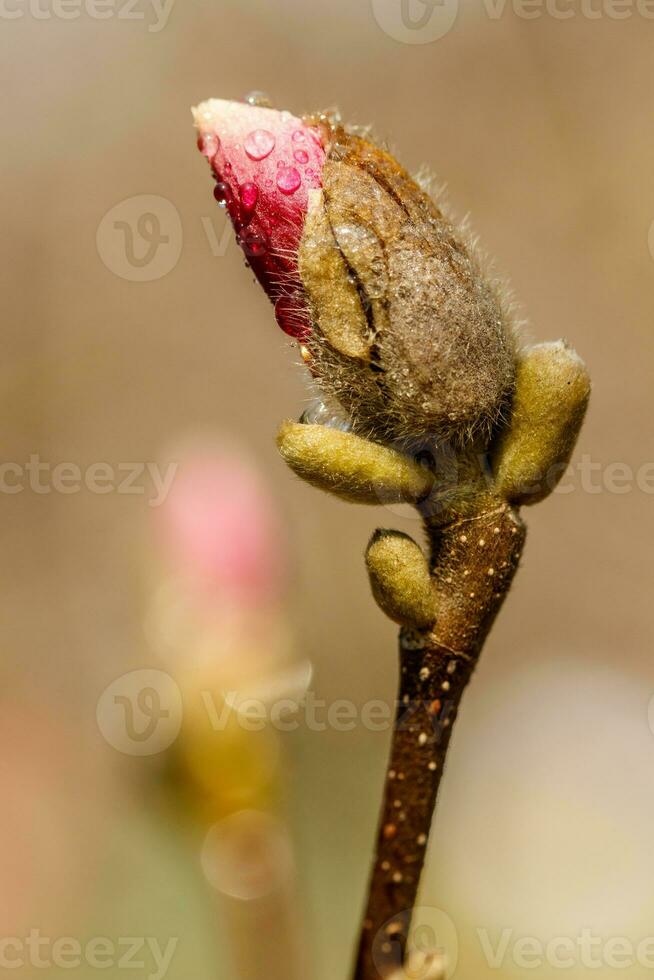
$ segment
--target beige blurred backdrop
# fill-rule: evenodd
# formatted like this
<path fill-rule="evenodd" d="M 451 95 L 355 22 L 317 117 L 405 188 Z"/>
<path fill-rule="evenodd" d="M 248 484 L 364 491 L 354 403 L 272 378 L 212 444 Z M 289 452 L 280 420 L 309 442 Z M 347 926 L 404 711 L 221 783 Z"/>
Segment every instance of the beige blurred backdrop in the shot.
<path fill-rule="evenodd" d="M 177 441 L 198 433 L 227 433 L 256 456 L 285 525 L 291 568 L 288 608 L 297 646 L 315 665 L 313 689 L 319 699 L 393 699 L 396 633 L 369 598 L 361 552 L 377 525 L 419 532 L 407 514 L 349 506 L 304 487 L 279 461 L 273 440 L 280 419 L 299 416 L 308 398 L 303 368 L 228 234 L 192 131 L 190 106 L 209 96 L 240 98 L 255 88 L 295 112 L 336 105 L 350 122 L 369 123 L 413 172 L 425 164 L 446 184 L 454 213 L 467 214 L 500 272 L 509 277 L 534 340 L 566 337 L 587 359 L 595 384 L 592 405 L 575 458 L 591 457 L 558 494 L 526 515 L 530 532 L 523 566 L 467 695 L 456 731 L 420 902 L 456 928 L 459 980 L 524 977 L 514 946 L 523 937 L 578 940 L 586 928 L 601 940 L 597 970 L 575 953 L 568 977 L 647 977 L 643 964 L 617 971 L 616 938 L 637 944 L 654 935 L 652 812 L 654 805 L 654 740 L 647 714 L 654 687 L 652 640 L 652 446 L 653 261 L 648 240 L 654 219 L 653 24 L 639 7 L 600 3 L 517 10 L 468 0 L 434 9 L 413 0 L 414 30 L 402 25 L 396 0 L 304 3 L 299 0 L 178 0 L 164 11 L 147 0 L 89 8 L 10 0 L 2 7 L 3 275 L 2 460 L 23 466 L 34 453 L 43 463 L 110 464 L 167 460 Z M 178 937 L 167 978 L 233 978 L 222 927 L 209 910 L 194 843 L 175 816 L 165 818 L 151 781 L 154 760 L 123 756 L 106 744 L 96 725 L 96 705 L 104 687 L 125 671 L 156 665 L 143 625 L 152 580 L 151 509 L 147 494 L 39 493 L 27 486 L 19 493 L 2 492 L 2 805 L 0 853 L 2 937 L 24 937 L 34 927 L 53 937 Z M 306 944 L 314 980 L 346 978 L 362 900 L 389 737 L 357 727 L 352 733 L 300 731 L 286 737 L 287 781 Z M 152 269 L 130 265 L 111 222 L 126 220 L 143 255 L 136 219 L 154 209 L 169 240 Z M 552 949 L 528 973 L 536 978 L 562 974 Z M 100 971 L 85 965 L 61 974 L 123 976 L 118 964 Z M 32 963 L 15 975 L 44 975 Z M 494 967 L 486 954 L 504 943 Z"/>

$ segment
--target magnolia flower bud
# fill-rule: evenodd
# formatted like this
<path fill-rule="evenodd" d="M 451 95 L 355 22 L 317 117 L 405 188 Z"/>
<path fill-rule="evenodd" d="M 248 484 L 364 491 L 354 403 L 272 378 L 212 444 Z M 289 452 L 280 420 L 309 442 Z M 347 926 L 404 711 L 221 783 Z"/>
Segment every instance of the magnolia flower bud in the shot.
<path fill-rule="evenodd" d="M 269 108 L 213 100 L 194 110 L 201 151 L 210 159 L 218 185 L 218 197 L 225 203 L 252 268 L 275 304 L 278 319 L 285 330 L 299 339 L 318 385 L 348 412 L 354 430 L 382 441 L 408 441 L 427 434 L 464 443 L 480 432 L 489 436 L 513 393 L 515 357 L 513 331 L 495 288 L 482 275 L 478 263 L 437 206 L 387 152 L 322 116 L 301 119 Z"/>

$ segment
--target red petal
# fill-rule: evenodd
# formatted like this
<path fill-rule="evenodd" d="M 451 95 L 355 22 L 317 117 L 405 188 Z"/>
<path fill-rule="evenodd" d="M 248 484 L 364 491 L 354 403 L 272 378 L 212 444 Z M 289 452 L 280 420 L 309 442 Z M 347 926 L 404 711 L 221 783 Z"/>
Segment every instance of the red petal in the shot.
<path fill-rule="evenodd" d="M 307 333 L 308 321 L 301 295 L 297 269 L 297 249 L 308 207 L 309 192 L 320 188 L 325 152 L 319 131 L 288 112 L 242 103 L 210 99 L 194 110 L 195 123 L 199 131 L 198 147 L 209 159 L 218 184 L 214 193 L 227 208 L 237 233 L 237 238 L 254 272 L 276 307 L 284 313 L 283 329 L 299 338 Z"/>

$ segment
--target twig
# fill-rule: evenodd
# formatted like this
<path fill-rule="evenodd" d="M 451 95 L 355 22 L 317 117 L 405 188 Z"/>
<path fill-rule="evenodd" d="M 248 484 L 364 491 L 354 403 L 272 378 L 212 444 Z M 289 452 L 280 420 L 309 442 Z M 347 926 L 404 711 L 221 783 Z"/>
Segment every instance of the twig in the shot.
<path fill-rule="evenodd" d="M 356 965 L 355 980 L 376 980 L 402 967 L 437 795 L 453 726 L 464 691 L 476 665 L 486 635 L 508 591 L 519 560 L 525 537 L 525 528 L 515 510 L 507 505 L 465 522 L 457 521 L 437 532 L 433 547 L 433 581 L 440 615 L 434 631 L 401 630 L 399 643 L 400 665 L 399 697 L 372 876 Z"/>

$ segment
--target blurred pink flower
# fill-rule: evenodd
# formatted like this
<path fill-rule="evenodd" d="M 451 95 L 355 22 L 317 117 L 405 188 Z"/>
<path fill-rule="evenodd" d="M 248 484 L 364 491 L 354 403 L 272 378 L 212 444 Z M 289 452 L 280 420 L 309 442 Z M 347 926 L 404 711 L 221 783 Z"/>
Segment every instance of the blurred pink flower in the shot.
<path fill-rule="evenodd" d="M 220 606 L 252 606 L 277 600 L 283 587 L 285 574 L 280 526 L 260 477 L 245 456 L 235 451 L 204 449 L 189 455 L 181 462 L 168 497 L 157 513 L 160 535 L 166 559 L 195 599 Z"/>

